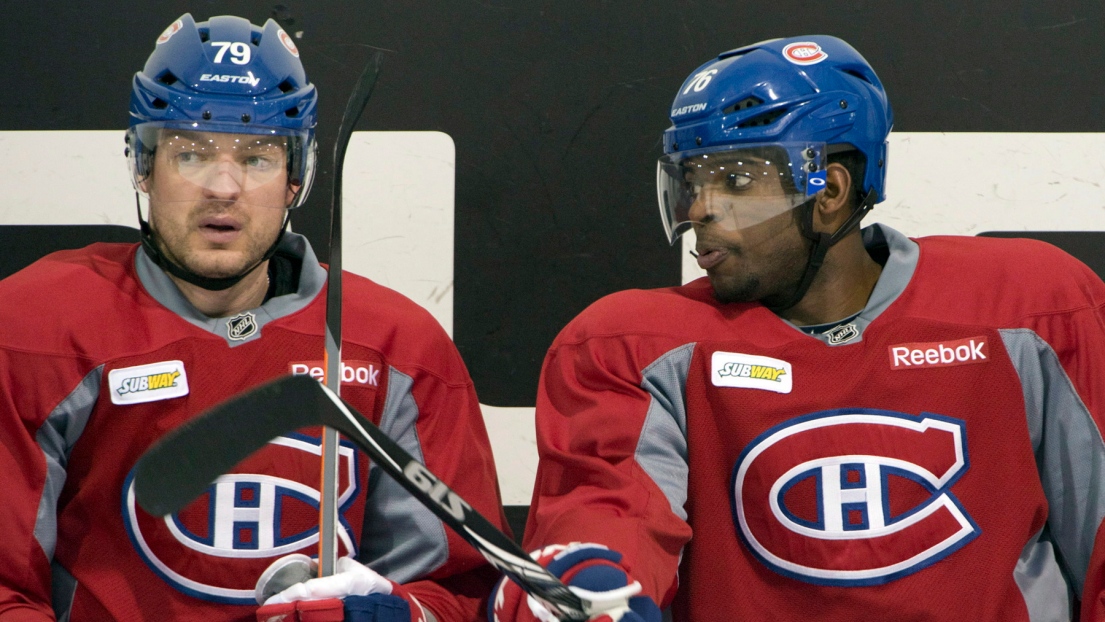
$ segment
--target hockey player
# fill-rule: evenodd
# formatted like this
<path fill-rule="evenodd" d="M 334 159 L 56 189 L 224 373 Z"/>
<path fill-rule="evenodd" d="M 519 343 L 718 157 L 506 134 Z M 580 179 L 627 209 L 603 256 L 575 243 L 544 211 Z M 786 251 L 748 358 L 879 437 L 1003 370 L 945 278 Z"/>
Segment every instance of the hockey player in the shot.
<path fill-rule="evenodd" d="M 1071 620 L 1080 603 L 1082 620 L 1105 620 L 1105 444 L 1105 285 L 1088 268 L 1052 246 L 1033 241 L 959 237 L 910 238 L 882 224 L 859 229 L 862 216 L 883 198 L 892 111 L 881 83 L 867 62 L 846 43 L 824 35 L 768 41 L 727 52 L 695 70 L 676 92 L 657 177 L 659 204 L 670 242 L 693 228 L 698 263 L 709 275 L 679 288 L 617 293 L 598 301 L 562 330 L 546 356 L 536 405 L 540 465 L 524 542 L 569 585 L 621 599 L 601 619 L 656 620 L 670 606 L 674 620 L 909 620 L 986 621 Z M 544 617 L 542 607 L 504 581 L 493 598 L 492 619 L 504 622 Z"/>
<path fill-rule="evenodd" d="M 54 253 L 0 283 L 0 491 L 0 619 L 11 620 L 254 620 L 255 586 L 266 567 L 293 554 L 317 555 L 320 429 L 309 429 L 277 439 L 212 485 L 206 494 L 183 511 L 162 519 L 136 507 L 132 484 L 135 461 L 159 437 L 217 402 L 282 374 L 322 375 L 326 270 L 304 237 L 285 231 L 289 211 L 305 200 L 315 167 L 316 89 L 307 80 L 294 42 L 272 19 L 260 28 L 239 17 L 219 16 L 198 24 L 187 13 L 165 30 L 143 69 L 134 76 L 127 145 L 136 190 L 148 203 L 148 222 L 140 211 L 141 245 L 96 244 L 80 250 Z M 504 528 L 492 456 L 471 380 L 453 344 L 428 313 L 397 293 L 353 274 L 344 275 L 342 395 L 482 512 Z M 496 575 L 477 553 L 348 445 L 339 450 L 340 566 L 358 587 L 359 620 L 470 620 L 481 617 Z M 341 619 L 342 602 L 322 601 L 264 611 L 263 619 L 305 620 L 325 609 L 326 620 Z M 280 602 L 351 593 L 331 590 L 289 595 Z"/>

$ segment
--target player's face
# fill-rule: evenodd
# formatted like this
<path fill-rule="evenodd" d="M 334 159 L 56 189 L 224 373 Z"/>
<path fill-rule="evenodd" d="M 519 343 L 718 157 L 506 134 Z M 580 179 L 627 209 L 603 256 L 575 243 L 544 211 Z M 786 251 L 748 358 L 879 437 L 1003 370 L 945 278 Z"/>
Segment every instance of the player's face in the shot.
<path fill-rule="evenodd" d="M 688 214 L 697 237 L 696 248 L 699 266 L 706 270 L 718 300 L 722 302 L 748 302 L 761 300 L 767 303 L 786 298 L 799 284 L 808 256 L 807 244 L 798 227 L 795 210 L 765 212 L 760 206 L 772 206 L 776 199 L 788 194 L 774 164 L 763 164 L 766 174 L 728 179 L 701 185 Z"/>
<path fill-rule="evenodd" d="M 165 254 L 169 259 L 195 273 L 210 278 L 233 276 L 257 263 L 276 239 L 296 190 L 287 183 L 285 138 L 253 135 L 174 130 L 166 129 L 160 136 L 148 185 L 150 201 L 150 223 Z"/>

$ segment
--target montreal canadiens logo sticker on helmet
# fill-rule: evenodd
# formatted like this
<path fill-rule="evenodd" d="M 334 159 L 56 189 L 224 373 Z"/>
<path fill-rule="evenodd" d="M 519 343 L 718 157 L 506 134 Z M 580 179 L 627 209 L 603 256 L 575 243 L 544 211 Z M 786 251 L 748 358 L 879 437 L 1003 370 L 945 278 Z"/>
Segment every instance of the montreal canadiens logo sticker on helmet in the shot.
<path fill-rule="evenodd" d="M 298 50 L 291 38 L 282 28 L 278 32 L 278 37 L 288 51 L 294 56 L 298 58 L 299 54 Z"/>
<path fill-rule="evenodd" d="M 183 26 L 182 21 L 179 19 L 172 24 L 160 35 L 156 41 L 157 46 L 158 45 L 165 43 L 175 34 L 181 30 Z"/>
<path fill-rule="evenodd" d="M 799 65 L 812 65 L 826 60 L 828 56 L 817 43 L 811 42 L 796 42 L 785 46 L 782 51 L 783 55 L 789 62 Z"/>

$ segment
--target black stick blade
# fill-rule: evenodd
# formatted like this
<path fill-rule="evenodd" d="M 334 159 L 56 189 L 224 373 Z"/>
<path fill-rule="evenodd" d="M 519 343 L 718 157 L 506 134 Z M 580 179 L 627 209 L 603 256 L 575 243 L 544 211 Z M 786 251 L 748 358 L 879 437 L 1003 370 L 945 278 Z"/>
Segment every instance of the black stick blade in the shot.
<path fill-rule="evenodd" d="M 318 425 L 319 400 L 329 400 L 314 389 L 319 383 L 308 376 L 287 376 L 263 385 L 217 405 L 172 431 L 144 453 L 137 464 L 134 484 L 137 503 L 151 515 L 161 516 L 178 512 L 206 491 L 210 483 L 276 437 L 296 429 Z"/>
<path fill-rule="evenodd" d="M 277 436 L 304 427 L 322 425 L 338 430 L 366 452 L 376 465 L 407 490 L 415 498 L 528 593 L 544 602 L 562 620 L 587 620 L 589 606 L 557 578 L 529 557 L 522 549 L 430 471 L 330 389 L 308 376 L 284 376 L 218 405 L 166 435 L 140 458 L 134 479 L 137 503 L 152 515 L 174 514 L 207 490 L 210 483 Z"/>

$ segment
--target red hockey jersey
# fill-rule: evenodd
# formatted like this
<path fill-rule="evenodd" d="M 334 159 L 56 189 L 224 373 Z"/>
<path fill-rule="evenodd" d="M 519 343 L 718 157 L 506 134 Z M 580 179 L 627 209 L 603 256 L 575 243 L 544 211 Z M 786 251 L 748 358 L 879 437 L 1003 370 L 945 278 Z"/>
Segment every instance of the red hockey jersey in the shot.
<path fill-rule="evenodd" d="M 0 283 L 0 487 L 6 500 L 0 507 L 0 612 L 4 620 L 40 620 L 67 615 L 69 620 L 253 620 L 255 582 L 270 562 L 292 552 L 317 555 L 320 429 L 309 429 L 278 438 L 211 486 L 207 493 L 175 516 L 152 517 L 135 505 L 132 483 L 134 462 L 156 439 L 206 408 L 283 373 L 322 374 L 326 274 L 301 236 L 287 235 L 282 248 L 303 260 L 298 289 L 232 318 L 211 319 L 198 313 L 135 245 L 100 245 L 51 255 Z M 472 383 L 454 346 L 428 313 L 399 294 L 352 274 L 344 275 L 342 395 L 486 516 L 504 526 L 492 456 Z M 357 552 L 358 558 L 408 590 L 441 620 L 475 620 L 494 576 L 482 557 L 347 444 L 340 450 L 340 553 Z"/>
<path fill-rule="evenodd" d="M 909 238 L 877 224 L 864 230 L 865 245 L 886 255 L 884 270 L 867 306 L 855 319 L 821 335 L 809 335 L 758 304 L 718 304 L 706 278 L 678 288 L 617 293 L 594 304 L 560 333 L 544 363 L 537 408 L 540 465 L 526 537 L 526 548 L 575 541 L 599 542 L 624 554 L 623 564 L 657 603 L 671 606 L 675 620 L 943 620 L 1014 621 L 1071 619 L 1071 598 L 1081 598 L 1082 620 L 1105 620 L 1105 443 L 1105 285 L 1092 271 L 1053 247 L 1033 241 L 955 237 Z"/>

